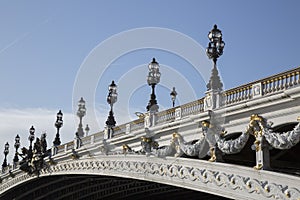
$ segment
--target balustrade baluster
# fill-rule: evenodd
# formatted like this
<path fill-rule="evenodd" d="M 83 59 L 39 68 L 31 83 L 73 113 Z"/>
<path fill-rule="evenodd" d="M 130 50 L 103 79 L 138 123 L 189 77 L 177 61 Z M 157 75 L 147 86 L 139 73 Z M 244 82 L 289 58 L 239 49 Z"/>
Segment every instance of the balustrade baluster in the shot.
<path fill-rule="evenodd" d="M 275 90 L 274 85 L 274 81 L 272 78 L 270 81 L 270 90 L 269 88 L 270 93 L 274 92 Z"/>
<path fill-rule="evenodd" d="M 239 102 L 240 98 L 240 90 L 237 90 L 237 102 Z"/>
<path fill-rule="evenodd" d="M 243 89 L 241 87 L 240 92 L 240 101 L 244 100 L 243 99 Z"/>
<path fill-rule="evenodd" d="M 246 99 L 249 99 L 250 97 L 250 87 L 247 87 L 246 90 Z"/>
<path fill-rule="evenodd" d="M 244 100 L 248 99 L 247 98 L 248 91 L 246 86 L 244 89 Z"/>
<path fill-rule="evenodd" d="M 237 92 L 233 91 L 233 96 L 232 103 L 235 103 L 236 101 L 236 93 Z"/>
<path fill-rule="evenodd" d="M 228 104 L 230 104 L 231 103 L 232 95 L 230 91 L 228 94 Z"/>
<path fill-rule="evenodd" d="M 293 72 L 291 75 L 292 77 L 292 81 L 291 82 L 293 86 L 296 85 L 296 73 Z"/>
<path fill-rule="evenodd" d="M 241 91 L 242 96 L 241 94 L 241 100 L 244 100 L 245 98 L 245 92 L 246 88 L 242 88 Z"/>
<path fill-rule="evenodd" d="M 270 81 L 268 79 L 267 84 L 267 92 L 269 95 L 270 91 Z"/>
<path fill-rule="evenodd" d="M 235 97 L 233 90 L 231 93 L 231 103 L 234 103 L 234 95 Z"/>
<path fill-rule="evenodd" d="M 288 79 L 288 87 L 291 87 L 293 85 L 292 82 L 292 75 L 290 74 L 287 75 Z"/>
<path fill-rule="evenodd" d="M 279 80 L 279 90 L 282 90 L 283 88 L 283 77 L 281 75 L 279 78 L 280 82 Z"/>
<path fill-rule="evenodd" d="M 297 85 L 297 75 L 295 71 L 293 74 L 293 84 L 294 86 Z"/>
<path fill-rule="evenodd" d="M 286 81 L 287 77 L 285 76 L 283 76 L 283 89 L 286 89 L 288 85 L 287 84 L 287 79 Z"/>
<path fill-rule="evenodd" d="M 252 98 L 253 89 L 252 86 L 250 86 L 248 92 L 248 99 Z"/>
<path fill-rule="evenodd" d="M 263 82 L 262 85 L 262 91 L 264 95 L 265 93 L 266 95 L 267 91 L 266 87 L 267 89 L 266 82 Z"/>
<path fill-rule="evenodd" d="M 275 79 L 276 83 L 275 90 L 278 91 L 279 91 L 280 82 L 279 78 L 277 78 Z"/>

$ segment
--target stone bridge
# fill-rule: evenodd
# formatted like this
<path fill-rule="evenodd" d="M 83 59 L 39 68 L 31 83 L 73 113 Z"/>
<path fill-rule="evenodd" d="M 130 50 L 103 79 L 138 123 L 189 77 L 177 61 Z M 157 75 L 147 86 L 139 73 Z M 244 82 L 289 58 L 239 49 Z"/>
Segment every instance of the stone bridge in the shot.
<path fill-rule="evenodd" d="M 175 197 L 197 199 L 197 198 L 212 199 L 300 199 L 300 148 L 299 144 L 300 136 L 300 80 L 299 75 L 300 67 L 228 90 L 224 91 L 220 88 L 209 88 L 204 98 L 160 112 L 148 112 L 141 115 L 138 119 L 119 126 L 107 127 L 103 131 L 57 146 L 53 146 L 44 157 L 38 155 L 26 166 L 34 170 L 21 170 L 18 165 L 5 167 L 1 173 L 0 195 L 1 199 L 55 199 L 74 198 L 87 199 L 156 198 L 160 199 Z M 216 74 L 212 73 L 211 80 L 216 81 Z"/>

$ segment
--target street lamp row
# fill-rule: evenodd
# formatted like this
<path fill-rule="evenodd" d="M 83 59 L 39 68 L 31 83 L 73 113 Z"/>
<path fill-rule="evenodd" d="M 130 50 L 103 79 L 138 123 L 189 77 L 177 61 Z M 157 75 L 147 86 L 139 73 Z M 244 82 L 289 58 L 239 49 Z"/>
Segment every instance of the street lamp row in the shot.
<path fill-rule="evenodd" d="M 208 37 L 210 41 L 206 49 L 206 53 L 209 59 L 212 59 L 214 64 L 213 69 L 216 73 L 216 67 L 217 59 L 222 55 L 225 44 L 222 38 L 222 33 L 217 27 L 217 25 L 214 25 L 213 29 L 209 32 Z M 155 87 L 160 81 L 161 74 L 159 70 L 160 68 L 159 63 L 153 58 L 151 64 L 150 62 L 148 66 L 149 72 L 148 71 L 147 81 L 148 85 L 152 87 L 152 92 L 150 96 L 150 99 L 146 108 L 148 112 L 153 113 L 158 111 L 159 107 L 157 103 L 155 92 Z M 113 106 L 117 101 L 117 86 L 113 80 L 108 89 L 107 103 L 110 105 L 110 109 L 106 124 L 108 128 L 112 128 L 117 124 L 114 117 Z M 85 100 L 81 97 L 78 103 L 77 115 L 79 118 L 79 123 L 76 135 L 81 138 L 84 134 L 82 122 L 82 118 L 86 115 L 86 111 Z M 60 109 L 56 116 L 55 126 L 57 130 L 56 136 L 52 144 L 56 147 L 61 144 L 60 135 L 59 131 L 63 124 L 63 114 Z M 33 152 L 32 143 L 35 138 L 35 128 L 32 126 L 29 130 L 29 135 L 28 139 L 30 143 L 28 153 L 28 158 L 32 160 Z M 16 150 L 15 155 L 13 160 L 15 164 L 19 161 L 18 156 L 18 149 L 20 146 L 20 138 L 18 134 L 15 138 L 15 144 L 14 146 Z M 9 152 L 9 146 L 8 141 L 5 145 L 4 155 L 5 155 L 4 161 L 2 165 L 2 169 L 5 169 L 7 166 L 7 156 Z M 223 87 L 217 81 L 213 82 L 211 79 L 207 86 L 208 90 L 219 87 Z M 172 102 L 172 105 L 174 108 L 176 99 L 177 93 L 174 86 L 170 94 Z M 88 125 L 86 125 L 85 131 L 87 136 L 90 129 Z M 45 140 L 46 135 L 44 134 L 42 138 Z"/>

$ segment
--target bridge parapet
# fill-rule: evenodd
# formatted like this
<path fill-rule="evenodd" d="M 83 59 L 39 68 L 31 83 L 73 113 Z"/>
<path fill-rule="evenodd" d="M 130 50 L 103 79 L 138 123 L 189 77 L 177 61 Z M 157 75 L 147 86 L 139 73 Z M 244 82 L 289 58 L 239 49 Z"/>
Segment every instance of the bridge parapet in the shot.
<path fill-rule="evenodd" d="M 275 93 L 295 86 L 300 84 L 300 67 L 281 73 L 262 79 L 231 89 L 227 90 L 224 93 L 225 101 L 225 105 L 228 105 L 239 102 L 244 101 L 258 97 Z"/>

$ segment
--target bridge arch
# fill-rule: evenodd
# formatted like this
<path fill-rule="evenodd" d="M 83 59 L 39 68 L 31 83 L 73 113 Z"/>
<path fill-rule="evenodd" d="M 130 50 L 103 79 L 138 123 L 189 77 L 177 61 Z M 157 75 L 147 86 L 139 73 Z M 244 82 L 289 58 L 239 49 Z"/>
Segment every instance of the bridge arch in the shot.
<path fill-rule="evenodd" d="M 3 192 L 2 195 L 11 194 L 10 189 L 18 188 L 20 186 L 37 180 L 52 179 L 63 177 L 67 177 L 65 180 L 76 176 L 81 177 L 95 177 L 95 181 L 100 177 L 114 177 L 118 180 L 123 178 L 132 180 L 133 179 L 149 182 L 166 185 L 171 188 L 179 187 L 199 192 L 222 196 L 231 199 L 234 192 L 234 198 L 241 199 L 268 199 L 273 196 L 283 199 L 287 195 L 300 195 L 300 191 L 294 186 L 298 184 L 298 179 L 293 176 L 289 176 L 287 181 L 287 175 L 268 171 L 256 171 L 252 168 L 222 163 L 213 163 L 201 160 L 168 157 L 164 159 L 152 157 L 147 157 L 144 155 L 112 155 L 106 156 L 102 154 L 94 157 L 82 157 L 74 160 L 70 159 L 61 160 L 54 165 L 50 165 L 48 169 L 42 170 L 39 178 L 36 176 L 31 176 L 19 170 L 15 170 L 14 177 L 6 177 L 5 182 L 0 185 L 0 190 Z M 284 190 L 276 184 L 281 178 Z M 78 179 L 84 183 L 84 180 Z"/>

